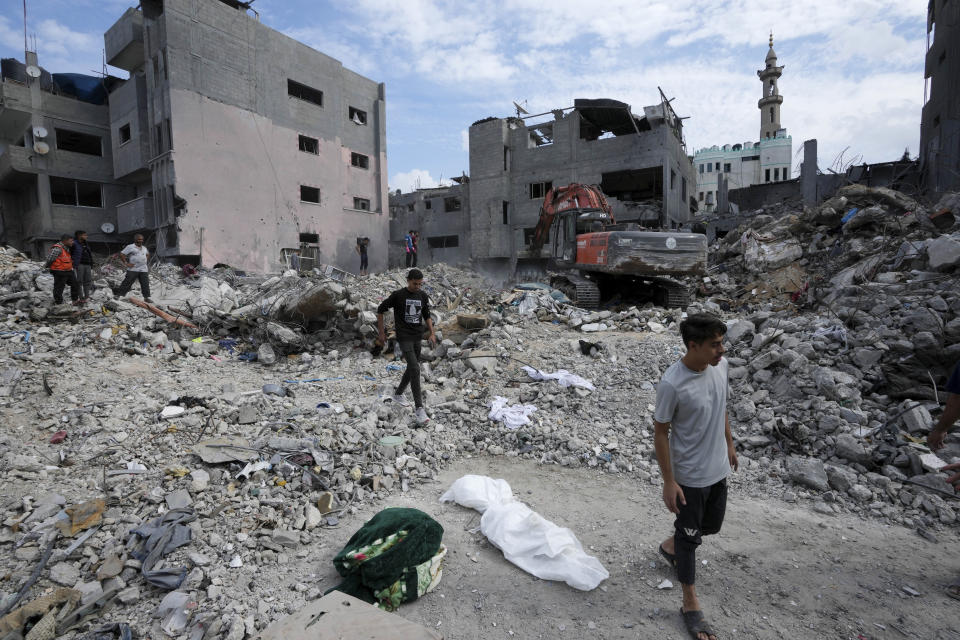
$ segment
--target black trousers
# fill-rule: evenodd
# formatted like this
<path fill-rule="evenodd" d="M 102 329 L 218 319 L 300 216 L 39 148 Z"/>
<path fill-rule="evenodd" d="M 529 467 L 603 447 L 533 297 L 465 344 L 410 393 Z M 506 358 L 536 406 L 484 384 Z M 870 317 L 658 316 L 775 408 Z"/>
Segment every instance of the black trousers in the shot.
<path fill-rule="evenodd" d="M 54 278 L 53 297 L 55 304 L 62 304 L 65 285 L 69 284 L 71 293 L 71 301 L 76 302 L 80 296 L 79 286 L 72 270 L 50 270 Z"/>
<path fill-rule="evenodd" d="M 415 266 L 415 262 L 416 254 L 412 252 L 407 252 L 406 257 L 405 266 L 408 268 Z"/>
<path fill-rule="evenodd" d="M 422 401 L 420 371 L 421 339 L 414 341 L 400 341 L 399 344 L 403 357 L 406 363 L 406 369 L 398 387 L 395 392 L 396 395 L 401 395 L 405 390 L 408 384 L 410 385 L 414 398 L 415 407 L 419 408 L 422 407 Z"/>
<path fill-rule="evenodd" d="M 146 298 L 150 298 L 150 291 L 149 276 L 148 272 L 140 272 L 128 270 L 122 283 L 117 292 L 117 296 L 122 296 L 129 292 L 134 282 L 138 280 L 142 295 Z"/>
<path fill-rule="evenodd" d="M 702 536 L 715 534 L 720 531 L 724 519 L 727 497 L 727 483 L 724 479 L 710 486 L 701 488 L 681 486 L 686 501 L 685 505 L 679 505 L 680 510 L 675 521 L 675 555 L 677 563 L 677 572 L 679 583 L 691 585 L 695 584 L 696 562 L 695 553 L 702 540 Z"/>
<path fill-rule="evenodd" d="M 367 270 L 368 266 L 368 255 L 366 254 L 360 254 L 360 267 L 361 271 L 366 270 Z"/>

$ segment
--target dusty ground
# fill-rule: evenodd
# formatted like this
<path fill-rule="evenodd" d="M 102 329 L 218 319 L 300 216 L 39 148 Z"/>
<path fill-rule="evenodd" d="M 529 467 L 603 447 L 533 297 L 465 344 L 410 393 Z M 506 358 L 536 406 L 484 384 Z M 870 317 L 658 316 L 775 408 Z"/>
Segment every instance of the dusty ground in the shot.
<path fill-rule="evenodd" d="M 337 582 L 331 558 L 362 521 L 388 505 L 421 508 L 443 524 L 448 552 L 442 583 L 436 591 L 400 610 L 399 614 L 443 633 L 450 640 L 505 638 L 687 638 L 679 615 L 680 587 L 662 591 L 655 588 L 665 577 L 673 578 L 655 551 L 668 528 L 671 519 L 663 506 L 658 485 L 639 485 L 632 479 L 505 458 L 466 459 L 441 472 L 440 481 L 378 505 L 369 505 L 326 538 L 323 556 L 304 570 L 316 573 L 325 589 Z M 931 543 L 909 530 L 851 516 L 828 517 L 773 499 L 747 494 L 734 477 L 724 530 L 700 547 L 698 577 L 702 605 L 722 638 L 862 638 L 877 639 L 918 638 L 944 640 L 960 638 L 960 603 L 944 595 L 941 587 L 960 571 L 960 541 L 953 538 Z M 475 511 L 436 500 L 455 479 L 470 472 L 508 480 L 518 496 L 540 514 L 574 531 L 585 547 L 601 559 L 612 576 L 594 592 L 580 592 L 559 583 L 540 581 L 507 562 L 481 535 L 468 532 L 480 523 Z M 920 592 L 919 598 L 906 594 L 904 586 Z"/>

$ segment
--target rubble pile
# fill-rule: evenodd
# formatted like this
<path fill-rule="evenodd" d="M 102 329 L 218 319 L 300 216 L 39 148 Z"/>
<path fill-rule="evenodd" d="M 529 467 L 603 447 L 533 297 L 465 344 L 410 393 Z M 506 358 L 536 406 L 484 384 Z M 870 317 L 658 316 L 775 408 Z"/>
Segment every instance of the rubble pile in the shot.
<path fill-rule="evenodd" d="M 519 457 L 537 463 L 629 474 L 653 488 L 661 483 L 653 448 L 653 409 L 659 376 L 684 353 L 678 334 L 681 311 L 623 305 L 597 310 L 577 309 L 551 287 L 532 283 L 501 291 L 470 271 L 439 265 L 423 268 L 439 342 L 423 349 L 424 400 L 432 420 L 421 428 L 409 409 L 390 400 L 405 367 L 392 343 L 374 350 L 377 303 L 405 283 L 403 270 L 341 280 L 318 273 L 252 276 L 225 269 L 202 270 L 193 276 L 166 264 L 153 269 L 154 305 L 108 293 L 120 270 L 102 267 L 91 306 L 52 305 L 49 276 L 16 250 L 0 252 L 0 447 L 0 474 L 7 488 L 0 500 L 0 574 L 0 631 L 77 637 L 104 623 L 128 624 L 137 636 L 245 639 L 318 597 L 328 587 L 304 572 L 265 570 L 307 564 L 362 504 L 383 504 L 461 458 L 484 455 Z M 828 515 L 851 511 L 916 529 L 929 538 L 957 523 L 957 507 L 938 468 L 960 458 L 960 438 L 953 434 L 938 458 L 923 443 L 943 400 L 934 390 L 960 356 L 960 320 L 958 199 L 954 197 L 929 210 L 893 191 L 848 187 L 818 209 L 766 219 L 763 213 L 716 245 L 717 261 L 688 312 L 711 311 L 726 319 L 731 388 L 729 411 L 742 469 L 730 479 L 741 492 L 779 495 Z"/>

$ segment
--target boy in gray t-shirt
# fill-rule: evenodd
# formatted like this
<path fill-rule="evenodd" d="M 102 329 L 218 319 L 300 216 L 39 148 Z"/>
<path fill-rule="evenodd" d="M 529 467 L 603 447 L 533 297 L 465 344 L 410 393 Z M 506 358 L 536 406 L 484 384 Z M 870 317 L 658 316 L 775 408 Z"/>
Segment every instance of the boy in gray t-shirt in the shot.
<path fill-rule="evenodd" d="M 681 336 L 687 349 L 685 356 L 665 370 L 657 390 L 657 399 L 654 417 L 656 454 L 664 481 L 663 500 L 668 509 L 676 515 L 675 533 L 661 544 L 660 552 L 676 568 L 683 595 L 682 617 L 691 636 L 701 640 L 716 640 L 701 611 L 695 588 L 695 553 L 702 536 L 719 532 L 724 517 L 727 493 L 726 478 L 731 468 L 738 469 L 738 462 L 726 412 L 728 363 L 723 357 L 726 326 L 718 317 L 707 314 L 697 314 L 680 323 Z"/>

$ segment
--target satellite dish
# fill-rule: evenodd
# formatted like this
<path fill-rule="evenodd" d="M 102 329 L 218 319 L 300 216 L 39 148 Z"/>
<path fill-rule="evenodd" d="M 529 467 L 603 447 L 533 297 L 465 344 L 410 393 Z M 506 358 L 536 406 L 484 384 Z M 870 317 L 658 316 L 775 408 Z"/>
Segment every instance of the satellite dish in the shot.
<path fill-rule="evenodd" d="M 33 128 L 33 134 L 34 138 L 43 138 L 47 136 L 48 132 L 45 127 L 41 126 L 37 126 Z"/>
<path fill-rule="evenodd" d="M 35 152 L 41 155 L 45 155 L 49 152 L 50 148 L 48 144 L 42 141 L 36 141 L 34 144 L 34 148 Z"/>
<path fill-rule="evenodd" d="M 106 222 L 101 225 L 101 229 L 105 234 L 109 234 L 113 232 L 115 228 L 113 224 L 108 222 Z"/>
<path fill-rule="evenodd" d="M 525 114 L 529 115 L 529 111 L 528 111 L 516 101 L 513 101 L 513 104 L 516 110 L 518 117 L 521 113 Z"/>
<path fill-rule="evenodd" d="M 32 78 L 39 78 L 41 75 L 41 69 L 34 65 L 29 65 L 24 69 L 27 75 Z"/>

